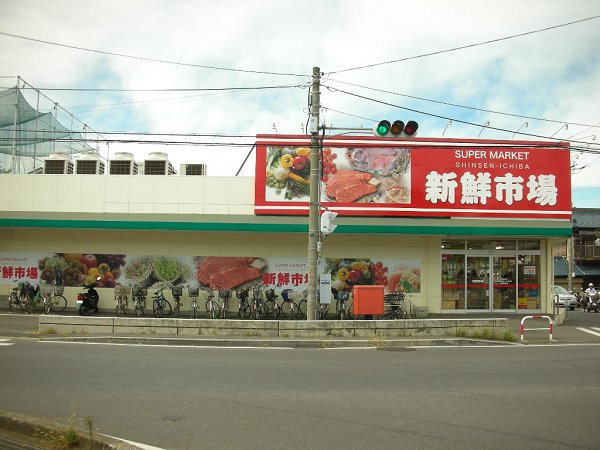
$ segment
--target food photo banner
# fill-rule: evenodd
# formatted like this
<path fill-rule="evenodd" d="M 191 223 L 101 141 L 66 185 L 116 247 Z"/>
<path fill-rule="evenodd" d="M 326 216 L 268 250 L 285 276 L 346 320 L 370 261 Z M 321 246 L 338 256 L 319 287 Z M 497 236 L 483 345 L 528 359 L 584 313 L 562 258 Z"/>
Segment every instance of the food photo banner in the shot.
<path fill-rule="evenodd" d="M 146 288 L 158 288 L 171 285 L 190 285 L 208 289 L 233 289 L 246 288 L 256 284 L 279 291 L 289 289 L 300 292 L 308 288 L 307 260 L 299 258 L 265 258 L 253 256 L 228 257 L 218 256 L 174 256 L 66 253 L 2 253 L 0 255 L 0 284 L 15 284 L 24 280 L 34 284 L 40 283 L 59 284 L 67 286 L 80 286 L 97 282 L 98 287 L 113 288 L 118 285 L 129 287 L 135 285 Z M 420 292 L 421 284 L 420 260 L 406 259 L 344 258 L 340 259 L 325 259 L 318 272 L 331 274 L 332 287 L 338 290 L 350 290 L 357 285 L 382 285 L 387 293 L 401 289 L 415 293 Z"/>
<path fill-rule="evenodd" d="M 359 141 L 325 141 L 322 151 L 319 189 L 321 205 L 342 215 L 365 216 L 493 217 L 512 218 L 558 218 L 569 219 L 571 215 L 571 180 L 569 147 L 550 142 L 545 146 L 519 144 L 510 146 L 481 141 L 462 145 L 436 144 L 409 141 L 365 142 Z M 307 215 L 310 190 L 310 148 L 305 144 L 284 141 L 257 141 L 257 155 L 255 196 L 255 213 L 266 215 Z"/>

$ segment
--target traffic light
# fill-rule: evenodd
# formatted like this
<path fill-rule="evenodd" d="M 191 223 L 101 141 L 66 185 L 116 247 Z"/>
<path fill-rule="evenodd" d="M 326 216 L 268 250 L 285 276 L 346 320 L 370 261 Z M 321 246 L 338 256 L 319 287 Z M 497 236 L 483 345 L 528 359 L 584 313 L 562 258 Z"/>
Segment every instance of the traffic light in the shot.
<path fill-rule="evenodd" d="M 320 228 L 322 234 L 327 235 L 332 234 L 337 226 L 332 223 L 334 218 L 339 214 L 331 211 L 326 211 L 321 215 Z"/>
<path fill-rule="evenodd" d="M 418 122 L 411 120 L 405 124 L 402 120 L 397 120 L 392 123 L 387 120 L 381 120 L 378 124 L 374 126 L 373 131 L 376 136 L 385 137 L 408 138 L 416 136 L 418 128 Z"/>

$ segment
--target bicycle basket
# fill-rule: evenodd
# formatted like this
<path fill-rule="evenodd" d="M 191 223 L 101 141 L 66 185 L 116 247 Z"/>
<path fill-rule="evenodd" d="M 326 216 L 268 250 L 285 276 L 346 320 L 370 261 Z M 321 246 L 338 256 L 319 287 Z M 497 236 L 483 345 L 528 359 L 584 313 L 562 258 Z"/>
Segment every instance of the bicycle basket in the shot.
<path fill-rule="evenodd" d="M 143 289 L 141 287 L 137 286 L 133 286 L 132 289 L 132 295 L 135 296 L 141 296 L 142 294 Z"/>
<path fill-rule="evenodd" d="M 188 286 L 188 292 L 190 297 L 198 297 L 199 293 L 199 287 L 197 286 Z"/>
<path fill-rule="evenodd" d="M 181 286 L 173 286 L 171 289 L 172 295 L 175 296 L 181 296 L 182 294 L 182 290 L 183 290 Z"/>
<path fill-rule="evenodd" d="M 54 287 L 55 295 L 62 295 L 64 294 L 65 286 L 61 285 L 57 285 Z"/>
<path fill-rule="evenodd" d="M 339 300 L 348 300 L 350 292 L 348 291 L 338 291 L 335 295 L 336 299 Z"/>
<path fill-rule="evenodd" d="M 270 300 L 274 298 L 275 298 L 275 293 L 274 289 L 270 288 L 265 291 L 265 297 Z"/>
<path fill-rule="evenodd" d="M 401 304 L 404 300 L 404 294 L 400 292 L 396 292 L 392 293 L 389 293 L 384 295 L 384 301 L 385 303 L 396 304 Z"/>
<path fill-rule="evenodd" d="M 223 299 L 227 299 L 231 297 L 231 292 L 228 290 L 219 290 L 219 297 Z"/>
<path fill-rule="evenodd" d="M 114 289 L 114 295 L 117 296 L 123 295 L 127 295 L 128 291 L 129 290 L 125 287 L 120 285 L 116 285 Z"/>

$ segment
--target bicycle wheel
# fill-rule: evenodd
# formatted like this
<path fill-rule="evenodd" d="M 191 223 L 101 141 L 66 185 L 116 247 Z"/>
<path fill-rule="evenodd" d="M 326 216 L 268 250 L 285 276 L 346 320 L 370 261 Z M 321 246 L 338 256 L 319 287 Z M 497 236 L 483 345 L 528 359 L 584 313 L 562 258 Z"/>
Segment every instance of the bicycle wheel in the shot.
<path fill-rule="evenodd" d="M 302 299 L 298 305 L 298 313 L 302 318 L 306 319 L 307 317 L 307 301 Z"/>
<path fill-rule="evenodd" d="M 17 304 L 18 302 L 18 298 L 15 292 L 11 292 L 8 303 L 9 309 L 10 312 L 14 312 L 16 309 Z"/>
<path fill-rule="evenodd" d="M 348 319 L 353 320 L 354 320 L 353 307 L 353 303 L 351 303 L 347 310 Z"/>
<path fill-rule="evenodd" d="M 21 307 L 24 312 L 29 313 L 31 312 L 32 304 L 32 300 L 30 295 L 28 293 L 21 301 Z"/>
<path fill-rule="evenodd" d="M 208 314 L 208 318 L 212 319 L 216 319 L 219 315 L 220 314 L 220 310 L 219 306 L 217 302 L 211 299 L 208 299 L 206 303 L 205 308 Z"/>
<path fill-rule="evenodd" d="M 142 306 L 140 301 L 138 300 L 134 300 L 134 308 L 136 317 L 140 317 L 144 314 Z"/>
<path fill-rule="evenodd" d="M 288 319 L 292 320 L 296 319 L 299 314 L 300 314 L 298 306 L 294 301 L 289 301 L 290 305 L 290 307 L 287 315 Z"/>
<path fill-rule="evenodd" d="M 161 298 L 160 305 L 162 310 L 162 314 L 166 316 L 170 316 L 172 312 L 172 306 L 169 301 L 163 298 L 162 300 Z"/>
<path fill-rule="evenodd" d="M 51 310 L 51 298 L 48 296 L 44 296 L 43 301 L 44 312 L 45 314 L 49 314 Z"/>
<path fill-rule="evenodd" d="M 345 303 L 341 301 L 338 301 L 336 304 L 336 309 L 339 320 L 345 320 L 346 316 L 345 305 Z"/>
<path fill-rule="evenodd" d="M 289 301 L 283 301 L 281 305 L 281 312 L 284 316 L 289 317 L 291 306 L 291 301 L 287 300 Z"/>
<path fill-rule="evenodd" d="M 228 313 L 228 308 L 226 304 L 223 304 L 220 309 L 219 316 L 219 318 L 223 319 L 227 319 Z"/>
<path fill-rule="evenodd" d="M 260 319 L 264 319 L 268 317 L 269 311 L 266 305 L 263 301 L 259 301 L 258 307 L 259 317 Z"/>
<path fill-rule="evenodd" d="M 121 316 L 122 315 L 124 310 L 123 306 L 123 301 L 122 296 L 118 296 L 117 298 L 116 307 L 116 314 L 117 316 Z"/>
<path fill-rule="evenodd" d="M 267 313 L 268 316 L 274 319 L 277 319 L 281 311 L 281 309 L 277 303 L 273 300 L 266 300 L 264 303 Z"/>
<path fill-rule="evenodd" d="M 53 295 L 49 300 L 50 309 L 51 311 L 56 313 L 61 312 L 65 309 L 67 305 L 67 301 L 65 297 L 61 295 Z"/>
<path fill-rule="evenodd" d="M 177 318 L 179 318 L 180 310 L 180 302 L 176 300 L 175 303 L 174 312 L 174 316 Z"/>
<path fill-rule="evenodd" d="M 251 317 L 252 313 L 252 309 L 250 305 L 246 303 L 242 304 L 238 311 L 238 318 L 241 319 L 248 319 Z"/>
<path fill-rule="evenodd" d="M 325 320 L 327 316 L 329 309 L 329 304 L 321 304 L 320 307 L 319 312 L 320 310 L 320 318 L 321 320 Z"/>
<path fill-rule="evenodd" d="M 196 300 L 194 297 L 191 301 L 191 308 L 190 317 L 193 319 L 197 318 L 197 307 Z"/>

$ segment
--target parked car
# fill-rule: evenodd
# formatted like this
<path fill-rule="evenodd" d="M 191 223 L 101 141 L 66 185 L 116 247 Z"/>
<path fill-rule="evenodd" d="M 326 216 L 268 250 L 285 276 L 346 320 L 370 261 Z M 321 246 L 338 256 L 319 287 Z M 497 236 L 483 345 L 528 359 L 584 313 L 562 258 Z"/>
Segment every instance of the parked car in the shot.
<path fill-rule="evenodd" d="M 577 301 L 575 296 L 566 289 L 564 287 L 555 285 L 553 288 L 553 292 L 554 302 L 555 306 L 562 307 L 568 306 L 570 310 L 574 310 L 576 307 Z"/>

